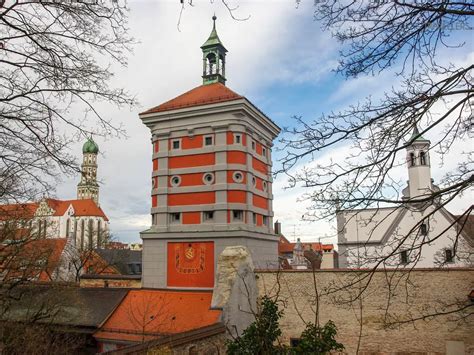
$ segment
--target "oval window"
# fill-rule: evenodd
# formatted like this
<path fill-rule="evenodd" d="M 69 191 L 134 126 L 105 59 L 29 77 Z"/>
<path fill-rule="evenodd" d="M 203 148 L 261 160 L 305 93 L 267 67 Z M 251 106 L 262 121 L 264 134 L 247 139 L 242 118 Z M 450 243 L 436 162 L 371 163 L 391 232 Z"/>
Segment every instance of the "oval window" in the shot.
<path fill-rule="evenodd" d="M 242 173 L 238 171 L 236 172 L 234 172 L 233 177 L 234 182 L 241 183 L 243 182 L 244 176 L 243 178 L 243 173 Z"/>
<path fill-rule="evenodd" d="M 203 175 L 203 180 L 204 184 L 209 185 L 213 183 L 214 181 L 214 174 L 212 173 L 207 173 Z"/>
<path fill-rule="evenodd" d="M 178 176 L 172 176 L 170 180 L 170 182 L 171 186 L 175 187 L 179 186 L 181 182 L 181 178 Z"/>

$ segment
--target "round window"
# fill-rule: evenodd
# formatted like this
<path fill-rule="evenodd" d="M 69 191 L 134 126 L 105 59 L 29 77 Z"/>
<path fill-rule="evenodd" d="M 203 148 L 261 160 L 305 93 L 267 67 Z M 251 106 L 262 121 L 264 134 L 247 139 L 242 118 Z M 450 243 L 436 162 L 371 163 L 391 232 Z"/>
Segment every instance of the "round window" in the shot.
<path fill-rule="evenodd" d="M 156 188 L 156 178 L 152 178 L 152 187 L 155 188 Z"/>
<path fill-rule="evenodd" d="M 257 182 L 255 177 L 252 177 L 252 183 L 253 187 L 256 187 Z"/>
<path fill-rule="evenodd" d="M 204 184 L 209 185 L 213 183 L 214 181 L 214 174 L 212 173 L 205 173 L 203 176 L 203 180 Z"/>
<path fill-rule="evenodd" d="M 268 189 L 267 181 L 266 183 L 265 180 L 262 184 L 264 192 L 265 190 L 265 193 Z"/>
<path fill-rule="evenodd" d="M 181 182 L 181 178 L 178 176 L 172 176 L 170 180 L 171 186 L 175 187 L 179 186 Z"/>
<path fill-rule="evenodd" d="M 237 171 L 233 173 L 233 178 L 234 182 L 241 183 L 243 182 L 244 176 L 243 178 L 243 173 Z"/>

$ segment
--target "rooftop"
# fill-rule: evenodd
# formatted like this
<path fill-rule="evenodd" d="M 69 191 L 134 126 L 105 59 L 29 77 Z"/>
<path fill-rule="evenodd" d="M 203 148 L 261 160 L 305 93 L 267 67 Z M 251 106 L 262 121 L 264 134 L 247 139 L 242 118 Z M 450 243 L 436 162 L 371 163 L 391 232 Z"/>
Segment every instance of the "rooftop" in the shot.
<path fill-rule="evenodd" d="M 235 100 L 243 98 L 243 96 L 239 95 L 222 84 L 220 83 L 214 83 L 212 84 L 202 85 L 184 93 L 162 104 L 141 113 L 141 114 L 145 114 L 161 112 L 190 107 Z"/>
<path fill-rule="evenodd" d="M 212 291 L 184 291 L 143 289 L 129 291 L 126 297 L 101 328 L 94 336 L 101 340 L 118 340 L 133 342 L 141 342 L 157 338 L 163 335 L 175 334 L 211 325 L 219 322 L 221 311 L 210 309 L 212 295 Z"/>

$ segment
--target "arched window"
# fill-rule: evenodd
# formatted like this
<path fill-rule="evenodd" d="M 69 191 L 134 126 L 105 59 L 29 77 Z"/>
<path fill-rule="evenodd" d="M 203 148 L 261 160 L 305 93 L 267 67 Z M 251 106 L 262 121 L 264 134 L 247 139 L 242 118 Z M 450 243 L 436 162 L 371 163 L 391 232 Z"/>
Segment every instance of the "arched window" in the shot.
<path fill-rule="evenodd" d="M 92 249 L 93 247 L 93 220 L 91 219 L 89 219 L 88 224 L 88 245 L 89 249 Z"/>
<path fill-rule="evenodd" d="M 206 57 L 206 73 L 207 75 L 212 74 L 216 74 L 217 70 L 217 62 L 216 57 L 214 53 L 209 53 Z"/>
<path fill-rule="evenodd" d="M 80 249 L 83 250 L 84 248 L 84 239 L 85 227 L 85 223 L 84 219 L 81 219 L 81 230 L 80 245 Z"/>
<path fill-rule="evenodd" d="M 70 219 L 68 218 L 66 222 L 66 238 L 69 238 L 70 230 Z"/>
<path fill-rule="evenodd" d="M 420 165 L 427 165 L 426 153 L 422 151 L 420 153 Z"/>
<path fill-rule="evenodd" d="M 415 166 L 416 165 L 415 162 L 415 155 L 413 152 L 409 154 L 409 164 L 410 168 L 411 166 Z"/>
<path fill-rule="evenodd" d="M 102 242 L 101 229 L 101 220 L 99 219 L 97 223 L 97 248 L 100 248 Z"/>
<path fill-rule="evenodd" d="M 38 221 L 37 232 L 37 236 L 38 238 L 41 237 L 42 229 L 42 220 L 40 220 Z"/>
<path fill-rule="evenodd" d="M 46 238 L 47 230 L 47 221 L 45 220 L 43 220 L 43 238 Z"/>

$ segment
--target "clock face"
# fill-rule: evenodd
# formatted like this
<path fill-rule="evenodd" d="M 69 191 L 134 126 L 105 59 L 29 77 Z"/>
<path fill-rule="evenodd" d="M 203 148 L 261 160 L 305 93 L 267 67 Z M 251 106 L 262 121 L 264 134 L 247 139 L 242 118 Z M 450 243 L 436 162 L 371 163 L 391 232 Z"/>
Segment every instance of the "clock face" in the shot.
<path fill-rule="evenodd" d="M 179 287 L 213 287 L 214 283 L 214 242 L 169 242 L 167 250 L 168 261 L 167 266 L 167 281 L 168 286 Z"/>

